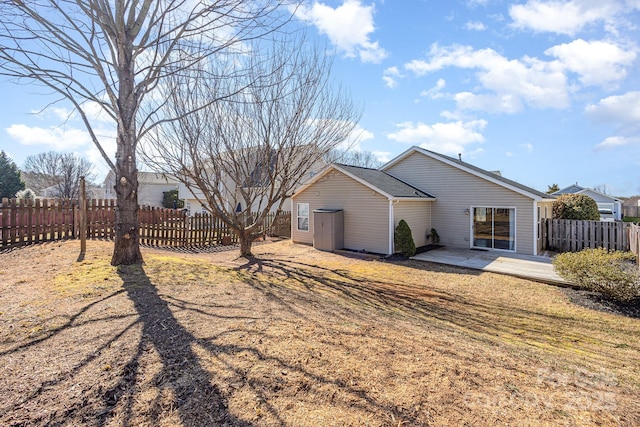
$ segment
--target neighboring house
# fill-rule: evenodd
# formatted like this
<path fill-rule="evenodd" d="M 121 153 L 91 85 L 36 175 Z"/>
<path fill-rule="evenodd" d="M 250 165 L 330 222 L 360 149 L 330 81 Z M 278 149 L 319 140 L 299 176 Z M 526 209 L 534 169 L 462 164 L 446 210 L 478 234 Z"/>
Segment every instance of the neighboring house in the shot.
<path fill-rule="evenodd" d="M 206 200 L 201 190 L 196 187 L 189 189 L 184 183 L 178 183 L 178 190 L 179 198 L 184 200 L 186 209 L 189 214 L 204 213 L 208 211 L 203 204 Z M 239 193 L 239 190 L 234 187 L 231 179 L 226 178 L 225 181 L 219 184 L 219 188 L 227 205 L 226 208 L 230 210 L 237 210 L 239 204 L 239 210 L 241 211 L 246 209 L 245 203 Z M 305 175 L 294 191 L 314 176 L 327 165 L 325 162 L 316 162 Z M 258 212 L 262 210 L 266 201 L 255 200 L 251 208 L 251 212 Z M 288 197 L 284 202 L 282 208 L 283 211 L 291 211 L 291 201 Z M 250 179 L 250 185 L 256 186 L 260 180 L 254 178 L 259 173 L 255 173 Z M 274 205 L 271 210 L 275 212 L 278 206 Z"/>
<path fill-rule="evenodd" d="M 164 192 L 178 189 L 178 181 L 172 177 L 152 172 L 144 172 L 138 171 L 138 204 L 142 206 L 162 207 L 163 197 Z M 104 181 L 105 199 L 116 199 L 115 184 L 115 175 L 113 171 L 109 171 Z"/>
<path fill-rule="evenodd" d="M 427 236 L 433 227 L 439 235 L 441 244 L 451 247 L 509 251 L 522 254 L 537 255 L 543 246 L 540 236 L 542 218 L 551 218 L 553 197 L 457 159 L 413 146 L 378 170 L 335 165 L 331 165 L 312 179 L 293 196 L 292 227 L 292 241 L 311 244 L 314 240 L 314 210 L 343 210 L 344 226 L 344 248 L 384 254 L 394 254 L 393 241 L 394 229 L 403 218 L 410 226 L 416 247 L 429 243 Z"/>
<path fill-rule="evenodd" d="M 576 183 L 551 194 L 557 196 L 564 194 L 583 194 L 588 196 L 595 200 L 596 203 L 601 216 L 601 220 L 613 220 L 618 221 L 622 220 L 623 213 L 622 206 L 622 201 L 618 198 L 602 193 L 592 189 L 581 187 Z"/>
<path fill-rule="evenodd" d="M 636 195 L 628 198 L 623 201 L 623 212 L 624 216 L 633 217 L 640 217 L 640 196 Z"/>

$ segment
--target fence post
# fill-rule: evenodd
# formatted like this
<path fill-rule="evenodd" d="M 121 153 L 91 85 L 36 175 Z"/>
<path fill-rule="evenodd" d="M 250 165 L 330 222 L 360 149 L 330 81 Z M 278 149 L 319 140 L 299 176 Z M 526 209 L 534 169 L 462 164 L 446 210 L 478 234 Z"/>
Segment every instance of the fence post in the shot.
<path fill-rule="evenodd" d="M 86 251 L 87 212 L 86 188 L 85 185 L 85 178 L 84 176 L 80 178 L 80 186 L 79 221 L 79 231 L 81 247 L 80 255 L 78 259 L 80 261 L 84 258 Z"/>

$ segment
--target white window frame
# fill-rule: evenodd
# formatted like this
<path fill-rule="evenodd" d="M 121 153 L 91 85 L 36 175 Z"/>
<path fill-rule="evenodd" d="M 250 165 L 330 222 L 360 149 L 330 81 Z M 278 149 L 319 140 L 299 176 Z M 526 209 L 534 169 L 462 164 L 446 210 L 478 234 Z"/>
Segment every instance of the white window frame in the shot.
<path fill-rule="evenodd" d="M 297 218 L 296 223 L 296 227 L 297 231 L 309 232 L 309 222 L 310 216 L 309 207 L 309 203 L 297 203 L 296 210 L 296 214 Z M 306 218 L 306 229 L 304 228 L 300 228 L 300 220 Z M 306 205 L 306 216 L 304 216 L 300 214 L 301 208 L 301 206 L 303 206 Z"/>

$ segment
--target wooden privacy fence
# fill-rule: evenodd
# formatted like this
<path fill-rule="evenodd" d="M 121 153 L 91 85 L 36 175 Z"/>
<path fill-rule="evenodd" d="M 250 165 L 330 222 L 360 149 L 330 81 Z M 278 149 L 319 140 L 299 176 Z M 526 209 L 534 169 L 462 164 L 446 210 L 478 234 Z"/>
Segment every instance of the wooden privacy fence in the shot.
<path fill-rule="evenodd" d="M 49 200 L 45 199 L 25 200 L 8 199 L 4 198 L 0 207 L 0 241 L 2 248 L 17 245 L 72 238 L 76 236 L 74 213 L 77 203 L 71 200 Z"/>
<path fill-rule="evenodd" d="M 630 224 L 629 231 L 629 241 L 630 249 L 636 256 L 636 264 L 640 267 L 640 226 L 635 224 Z"/>
<path fill-rule="evenodd" d="M 27 244 L 75 238 L 79 237 L 80 215 L 78 202 L 74 200 L 29 200 L 3 199 L 0 208 L 0 249 Z M 140 243 L 146 245 L 170 247 L 202 247 L 223 244 L 237 243 L 237 236 L 220 220 L 207 214 L 199 214 L 189 217 L 184 211 L 180 210 L 141 206 L 138 212 L 140 228 Z M 115 235 L 115 200 L 92 199 L 87 202 L 87 223 L 86 236 L 90 239 L 113 239 Z M 269 213 L 262 226 L 260 233 L 272 236 L 290 236 L 290 212 Z"/>
<path fill-rule="evenodd" d="M 542 228 L 543 250 L 551 250 L 563 252 L 576 252 L 588 248 L 595 248 L 600 247 L 610 250 L 630 251 L 629 236 L 631 223 L 617 222 L 573 220 L 553 219 L 542 220 Z"/>

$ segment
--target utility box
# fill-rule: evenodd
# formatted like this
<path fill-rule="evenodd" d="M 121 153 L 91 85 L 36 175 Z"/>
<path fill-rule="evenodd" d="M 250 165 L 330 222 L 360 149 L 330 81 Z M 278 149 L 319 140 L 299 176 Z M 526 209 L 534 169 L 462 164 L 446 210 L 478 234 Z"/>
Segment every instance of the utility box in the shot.
<path fill-rule="evenodd" d="M 318 209 L 313 211 L 314 217 L 314 231 L 313 246 L 317 249 L 327 251 L 332 251 L 344 248 L 344 219 L 343 210 L 339 209 Z"/>

